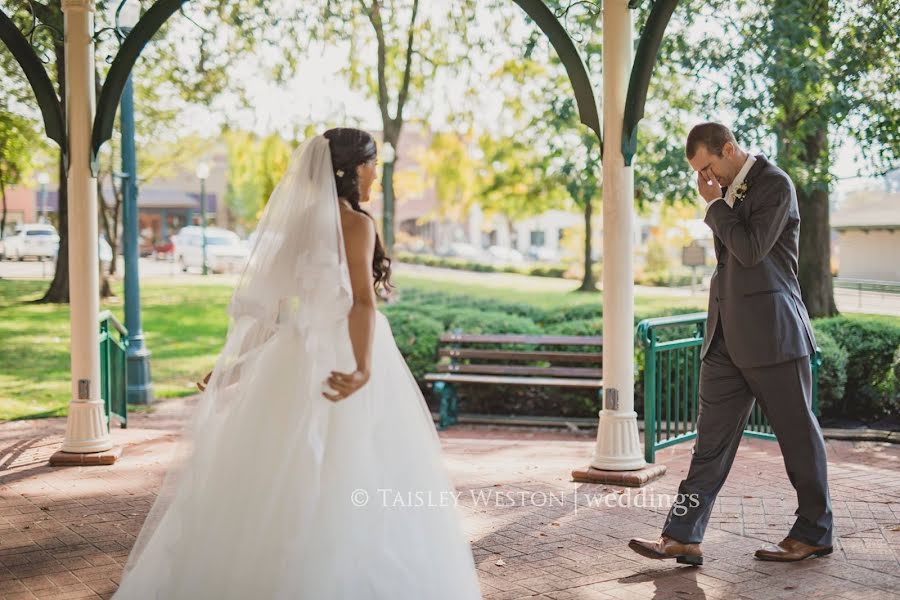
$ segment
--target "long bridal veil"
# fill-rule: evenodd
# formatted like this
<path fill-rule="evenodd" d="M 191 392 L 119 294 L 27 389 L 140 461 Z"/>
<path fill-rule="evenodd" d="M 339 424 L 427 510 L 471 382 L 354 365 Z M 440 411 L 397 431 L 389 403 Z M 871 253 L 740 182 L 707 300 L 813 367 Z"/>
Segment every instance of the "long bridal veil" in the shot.
<path fill-rule="evenodd" d="M 233 460 L 236 478 L 240 469 L 268 468 L 261 447 L 237 448 L 221 437 L 239 424 L 234 422 L 247 410 L 262 411 L 277 410 L 266 396 L 272 382 L 264 380 L 277 362 L 286 360 L 270 347 L 276 331 L 291 327 L 306 343 L 303 363 L 284 364 L 286 369 L 300 370 L 295 380 L 306 388 L 294 390 L 291 419 L 306 428 L 287 441 L 291 446 L 270 449 L 304 456 L 311 474 L 321 465 L 328 422 L 328 401 L 321 397 L 321 386 L 331 370 L 352 371 L 352 354 L 345 318 L 353 302 L 340 223 L 339 208 L 328 140 L 319 135 L 296 148 L 286 172 L 271 195 L 260 221 L 250 256 L 229 305 L 230 322 L 227 337 L 211 377 L 176 448 L 174 460 L 130 554 L 124 572 L 126 577 L 137 566 L 150 543 L 166 543 L 173 553 L 185 545 L 177 542 L 188 536 L 210 536 L 198 523 L 178 522 L 181 516 L 215 512 L 216 506 L 190 506 L 207 497 L 203 489 L 214 489 L 221 471 L 209 468 L 211 461 Z M 292 501 L 301 523 L 317 494 L 315 476 L 304 482 L 305 492 L 301 498 L 283 498 L 277 490 L 271 490 L 272 501 Z M 167 535 L 156 541 L 153 535 L 166 519 Z M 235 452 L 233 458 L 222 457 L 222 453 Z M 266 506 L 256 506 L 249 509 L 264 511 Z M 265 442 L 266 432 L 260 431 L 259 438 Z"/>

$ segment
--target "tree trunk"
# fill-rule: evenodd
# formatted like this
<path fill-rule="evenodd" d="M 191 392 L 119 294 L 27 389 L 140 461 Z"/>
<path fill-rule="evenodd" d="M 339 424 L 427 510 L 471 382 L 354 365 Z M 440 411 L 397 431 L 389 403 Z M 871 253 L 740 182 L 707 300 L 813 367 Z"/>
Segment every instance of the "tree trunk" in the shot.
<path fill-rule="evenodd" d="M 117 199 L 113 217 L 111 231 L 106 234 L 113 253 L 113 260 L 110 266 L 109 275 L 117 275 L 117 262 L 116 258 L 119 254 L 120 237 L 119 232 L 120 228 L 121 212 L 122 208 L 121 204 L 121 200 Z"/>
<path fill-rule="evenodd" d="M 578 291 L 586 291 L 590 292 L 597 291 L 597 283 L 593 271 L 592 244 L 592 222 L 593 204 L 591 198 L 587 198 L 584 207 L 585 230 L 584 253 L 584 275 L 582 283 Z"/>
<path fill-rule="evenodd" d="M 384 162 L 382 170 L 383 213 L 382 218 L 383 245 L 388 256 L 393 255 L 396 226 L 394 218 L 395 214 L 396 199 L 394 193 L 394 168 L 397 159 L 396 150 L 402 126 L 396 119 L 389 123 L 384 123 L 383 143 L 390 143 L 395 151 L 394 159 L 391 163 Z"/>
<path fill-rule="evenodd" d="M 100 279 L 100 298 L 109 298 L 115 295 L 111 287 L 110 278 L 114 273 L 116 261 L 115 260 L 115 247 L 110 241 L 110 245 L 113 249 L 113 259 L 110 265 L 109 272 L 104 271 L 101 260 L 98 264 Z M 97 180 L 98 194 L 101 207 L 99 213 L 100 225 L 106 233 L 107 237 L 107 241 L 109 241 L 109 234 L 110 224 L 104 206 L 104 201 L 102 193 L 100 189 L 100 179 Z"/>
<path fill-rule="evenodd" d="M 102 299 L 106 299 L 116 296 L 112 289 L 109 276 L 103 272 L 102 267 L 100 270 L 100 296 Z"/>
<path fill-rule="evenodd" d="M 812 318 L 832 316 L 838 314 L 834 298 L 833 283 L 831 271 L 831 235 L 829 213 L 829 187 L 827 181 L 814 181 L 798 188 L 797 193 L 801 221 L 799 241 L 799 278 L 803 301 Z M 820 173 L 827 174 L 829 163 L 827 140 L 827 130 L 820 130 L 811 134 L 803 141 L 804 147 L 803 160 L 809 173 Z"/>
<path fill-rule="evenodd" d="M 69 303 L 68 221 L 67 182 L 67 173 L 61 152 L 59 163 L 58 221 L 59 247 L 53 280 L 45 294 L 38 302 L 45 303 Z M 65 59 L 64 46 L 59 42 L 55 47 L 56 65 L 59 84 L 60 97 L 65 99 L 66 95 L 65 72 Z M 63 104 L 63 122 L 65 122 L 65 104 Z"/>
<path fill-rule="evenodd" d="M 370 7 L 363 3 L 368 18 L 373 28 L 377 42 L 377 54 L 378 102 L 383 124 L 383 143 L 390 143 L 396 150 L 404 120 L 403 113 L 408 96 L 412 75 L 412 61 L 414 52 L 415 26 L 418 12 L 419 0 L 413 0 L 411 15 L 404 55 L 406 60 L 401 84 L 397 97 L 395 117 L 390 117 L 386 69 L 388 53 L 379 0 L 372 0 Z M 388 255 L 393 253 L 395 225 L 394 220 L 393 172 L 396 159 L 396 154 L 393 162 L 384 164 L 382 181 L 384 197 L 383 208 L 383 243 L 385 251 Z"/>
<path fill-rule="evenodd" d="M 120 209 L 120 204 L 118 196 L 114 199 L 114 203 L 112 209 L 107 209 L 105 197 L 102 188 L 103 175 L 97 178 L 98 209 L 99 224 L 112 250 L 113 258 L 110 264 L 108 272 L 104 273 L 102 268 L 100 272 L 101 278 L 101 297 L 106 298 L 114 296 L 108 279 L 116 274 L 116 262 L 118 238 L 116 234 L 118 230 L 118 216 Z M 110 211 L 113 215 L 110 219 Z"/>
<path fill-rule="evenodd" d="M 799 278 L 803 300 L 811 318 L 832 316 L 838 313 L 834 299 L 833 283 L 830 266 L 830 238 L 829 199 L 827 189 L 797 190 L 801 221 L 799 247 Z"/>
<path fill-rule="evenodd" d="M 115 180 L 112 175 L 115 171 L 114 161 L 115 151 L 111 151 L 110 156 L 109 172 L 113 197 L 113 203 L 111 207 L 107 205 L 102 183 L 107 175 L 101 168 L 96 179 L 97 185 L 98 208 L 99 224 L 100 230 L 104 232 L 106 239 L 112 250 L 114 259 L 110 264 L 108 274 L 113 277 L 117 272 L 117 262 L 115 258 L 118 254 L 118 247 L 119 239 L 118 234 L 122 203 L 122 195 L 115 185 Z M 95 73 L 97 89 L 96 93 L 99 98 L 101 90 L 99 74 Z M 109 288 L 107 284 L 101 283 L 101 290 L 105 287 Z M 102 291 L 101 296 L 106 297 Z"/>
<path fill-rule="evenodd" d="M 8 213 L 7 198 L 4 179 L 0 176 L 0 196 L 2 196 L 2 216 L 0 216 L 0 240 L 2 240 L 5 232 Z"/>

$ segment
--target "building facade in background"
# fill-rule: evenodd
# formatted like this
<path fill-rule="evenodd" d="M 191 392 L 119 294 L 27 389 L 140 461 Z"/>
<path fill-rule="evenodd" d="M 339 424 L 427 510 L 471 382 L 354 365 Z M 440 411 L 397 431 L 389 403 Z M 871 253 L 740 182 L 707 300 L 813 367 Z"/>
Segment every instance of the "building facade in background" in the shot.
<path fill-rule="evenodd" d="M 141 181 L 138 192 L 139 231 L 142 247 L 169 239 L 182 227 L 192 224 L 199 225 L 201 212 L 200 197 L 200 183 L 195 174 L 196 164 L 186 164 L 170 177 Z M 17 224 L 38 222 L 40 214 L 45 214 L 48 221 L 56 225 L 59 201 L 57 184 L 50 184 L 43 194 L 37 189 L 25 186 L 7 186 L 7 233 L 12 232 Z M 224 151 L 216 150 L 206 160 L 210 167 L 210 173 L 205 185 L 205 198 L 208 223 L 228 227 L 228 211 L 221 208 L 227 179 L 227 163 Z M 108 179 L 102 187 L 102 198 L 108 207 L 114 205 L 115 197 Z"/>
<path fill-rule="evenodd" d="M 31 188 L 19 185 L 6 185 L 6 204 L 7 208 L 6 221 L 6 228 L 3 234 L 8 235 L 12 233 L 18 225 L 26 223 L 37 223 L 38 211 L 37 199 L 39 195 Z"/>
<path fill-rule="evenodd" d="M 900 282 L 900 188 L 895 191 L 875 190 L 863 190 L 851 193 L 842 201 L 839 208 L 831 217 L 831 227 L 837 233 L 836 248 L 837 275 L 842 278 Z M 887 184 L 886 189 L 890 190 L 891 186 Z"/>

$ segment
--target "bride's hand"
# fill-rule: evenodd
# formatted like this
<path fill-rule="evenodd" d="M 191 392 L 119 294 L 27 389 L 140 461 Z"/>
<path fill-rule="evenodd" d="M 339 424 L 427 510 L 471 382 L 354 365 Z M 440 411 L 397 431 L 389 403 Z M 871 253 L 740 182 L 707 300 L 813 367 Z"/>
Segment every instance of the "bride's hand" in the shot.
<path fill-rule="evenodd" d="M 355 392 L 365 385 L 369 379 L 369 372 L 357 370 L 351 373 L 343 373 L 332 371 L 326 382 L 330 388 L 338 392 L 331 394 L 323 391 L 323 396 L 334 402 L 342 400 Z"/>

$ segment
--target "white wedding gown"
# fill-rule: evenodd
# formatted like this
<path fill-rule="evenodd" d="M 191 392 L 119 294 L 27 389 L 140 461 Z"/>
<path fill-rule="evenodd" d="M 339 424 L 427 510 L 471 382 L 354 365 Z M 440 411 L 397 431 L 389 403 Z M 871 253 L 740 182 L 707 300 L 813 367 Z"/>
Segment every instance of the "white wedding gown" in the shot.
<path fill-rule="evenodd" d="M 350 347 L 312 336 L 290 325 L 290 311 L 281 313 L 288 322 L 276 328 L 242 376 L 235 398 L 216 398 L 226 409 L 211 407 L 168 503 L 157 510 L 155 527 L 144 530 L 114 599 L 121 600 L 268 600 L 467 600 L 481 598 L 471 549 L 463 532 L 449 476 L 442 462 L 440 442 L 422 394 L 397 347 L 386 317 L 377 311 L 370 381 L 353 395 L 334 404 L 317 391 L 324 376 L 322 356 Z M 337 365 L 351 366 L 352 356 L 338 356 Z"/>

